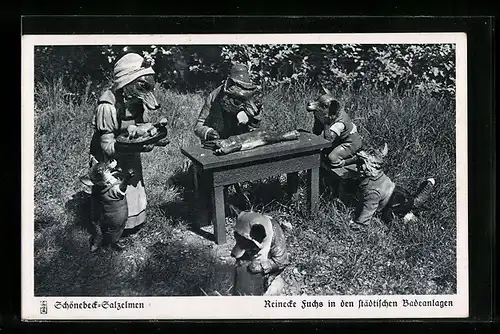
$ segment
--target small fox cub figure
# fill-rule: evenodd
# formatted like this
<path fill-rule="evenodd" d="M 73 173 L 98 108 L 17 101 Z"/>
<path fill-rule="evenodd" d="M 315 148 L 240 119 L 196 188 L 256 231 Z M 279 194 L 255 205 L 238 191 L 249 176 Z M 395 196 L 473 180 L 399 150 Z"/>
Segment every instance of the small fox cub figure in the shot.
<path fill-rule="evenodd" d="M 125 192 L 129 181 L 135 175 L 131 169 L 124 174 L 118 166 L 116 160 L 111 160 L 106 162 L 97 162 L 91 167 L 88 175 L 81 177 L 81 182 L 92 188 L 92 222 L 95 228 L 95 234 L 92 238 L 91 245 L 91 251 L 94 252 L 102 246 L 106 247 L 109 246 L 116 250 L 123 250 L 124 246 L 120 242 L 120 238 L 124 230 L 126 222 L 128 218 L 128 209 L 126 196 Z"/>
<path fill-rule="evenodd" d="M 281 294 L 285 284 L 281 274 L 290 264 L 287 250 L 286 239 L 283 229 L 288 230 L 292 227 L 275 221 L 265 214 L 258 213 L 251 210 L 240 211 L 236 209 L 238 214 L 234 231 L 236 243 L 230 254 L 236 259 L 235 277 L 234 284 L 233 295 L 279 295 Z"/>

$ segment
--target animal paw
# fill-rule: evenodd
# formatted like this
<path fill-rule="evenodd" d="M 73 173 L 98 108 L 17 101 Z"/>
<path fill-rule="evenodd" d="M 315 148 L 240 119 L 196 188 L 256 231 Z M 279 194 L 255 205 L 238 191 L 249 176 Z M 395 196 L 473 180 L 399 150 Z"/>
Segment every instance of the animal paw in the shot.
<path fill-rule="evenodd" d="M 247 268 L 250 273 L 254 273 L 253 274 L 262 272 L 262 267 L 259 261 L 253 261 L 253 262 L 249 264 Z"/>
<path fill-rule="evenodd" d="M 171 141 L 165 138 L 160 140 L 154 145 L 159 146 L 167 146 L 170 142 Z"/>

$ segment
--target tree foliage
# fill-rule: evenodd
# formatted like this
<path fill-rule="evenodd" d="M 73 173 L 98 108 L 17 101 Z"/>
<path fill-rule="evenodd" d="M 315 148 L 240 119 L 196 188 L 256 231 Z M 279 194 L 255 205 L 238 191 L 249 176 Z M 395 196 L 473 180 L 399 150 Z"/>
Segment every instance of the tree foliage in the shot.
<path fill-rule="evenodd" d="M 113 64 L 119 57 L 128 52 L 136 52 L 153 59 L 159 82 L 167 88 L 182 91 L 204 90 L 212 88 L 224 79 L 232 61 L 243 62 L 249 66 L 253 79 L 264 88 L 270 88 L 300 84 L 342 87 L 355 89 L 368 84 L 376 89 L 393 90 L 401 93 L 410 88 L 415 88 L 425 92 L 453 97 L 455 93 L 455 46 L 451 44 L 351 44 L 308 45 L 303 44 L 283 45 L 234 45 L 218 46 L 206 45 L 182 45 L 164 46 L 151 45 L 51 46 L 39 47 L 35 49 L 35 77 L 37 82 L 62 78 L 66 87 L 76 94 L 92 86 L 109 82 L 112 77 Z"/>

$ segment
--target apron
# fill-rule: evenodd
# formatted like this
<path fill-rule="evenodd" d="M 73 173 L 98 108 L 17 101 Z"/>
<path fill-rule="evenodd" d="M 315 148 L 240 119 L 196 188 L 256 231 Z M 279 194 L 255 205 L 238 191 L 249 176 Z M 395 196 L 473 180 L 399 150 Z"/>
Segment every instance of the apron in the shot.
<path fill-rule="evenodd" d="M 125 171 L 129 169 L 133 170 L 135 174 L 133 178 L 129 182 L 126 192 L 126 196 L 128 205 L 128 210 L 129 214 L 127 222 L 125 226 L 126 229 L 131 229 L 145 222 L 146 216 L 147 201 L 143 176 L 142 162 L 140 153 L 117 154 L 115 156 L 119 166 Z M 135 120 L 129 121 L 121 121 L 121 127 L 122 131 L 126 129 L 128 125 L 135 124 Z"/>

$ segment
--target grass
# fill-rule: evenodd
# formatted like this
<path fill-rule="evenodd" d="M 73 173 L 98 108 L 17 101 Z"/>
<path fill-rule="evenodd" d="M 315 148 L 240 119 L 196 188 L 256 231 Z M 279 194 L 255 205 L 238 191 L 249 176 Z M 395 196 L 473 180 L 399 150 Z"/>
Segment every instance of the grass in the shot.
<path fill-rule="evenodd" d="M 149 204 L 148 221 L 143 228 L 129 237 L 130 248 L 121 254 L 111 252 L 93 255 L 89 252 L 88 191 L 78 180 L 88 166 L 88 149 L 92 132 L 91 121 L 96 99 L 84 96 L 76 102 L 65 99 L 65 91 L 60 83 L 37 85 L 35 100 L 35 269 L 35 296 L 74 295 L 97 296 L 145 296 L 230 294 L 232 261 L 229 254 L 234 242 L 232 235 L 233 218 L 228 218 L 228 244 L 219 246 L 189 229 L 196 213 L 192 209 L 192 184 L 186 158 L 180 153 L 181 146 L 199 143 L 191 130 L 203 102 L 201 94 L 182 94 L 159 89 L 158 96 L 164 114 L 157 112 L 151 115 L 154 120 L 165 114 L 169 119 L 170 145 L 143 155 L 144 174 Z M 351 233 L 345 225 L 353 211 L 351 203 L 344 203 L 325 192 L 321 194 L 320 212 L 310 217 L 305 210 L 304 174 L 298 196 L 291 203 L 284 200 L 284 177 L 276 177 L 245 184 L 250 193 L 254 206 L 277 219 L 291 222 L 294 229 L 286 234 L 293 265 L 285 273 L 289 283 L 288 294 L 452 294 L 456 292 L 455 145 L 455 112 L 453 104 L 438 100 L 416 91 L 410 91 L 403 97 L 378 92 L 367 87 L 358 92 L 348 91 L 336 92 L 357 124 L 365 142 L 376 146 L 388 142 L 390 163 L 385 172 L 397 183 L 413 191 L 422 179 L 432 175 L 438 181 L 430 211 L 424 213 L 419 222 L 405 224 L 399 220 L 386 226 L 376 218 L 368 232 Z M 266 94 L 264 127 L 284 129 L 301 128 L 310 129 L 313 117 L 305 112 L 305 103 L 318 93 L 304 87 L 291 90 L 274 90 Z"/>

